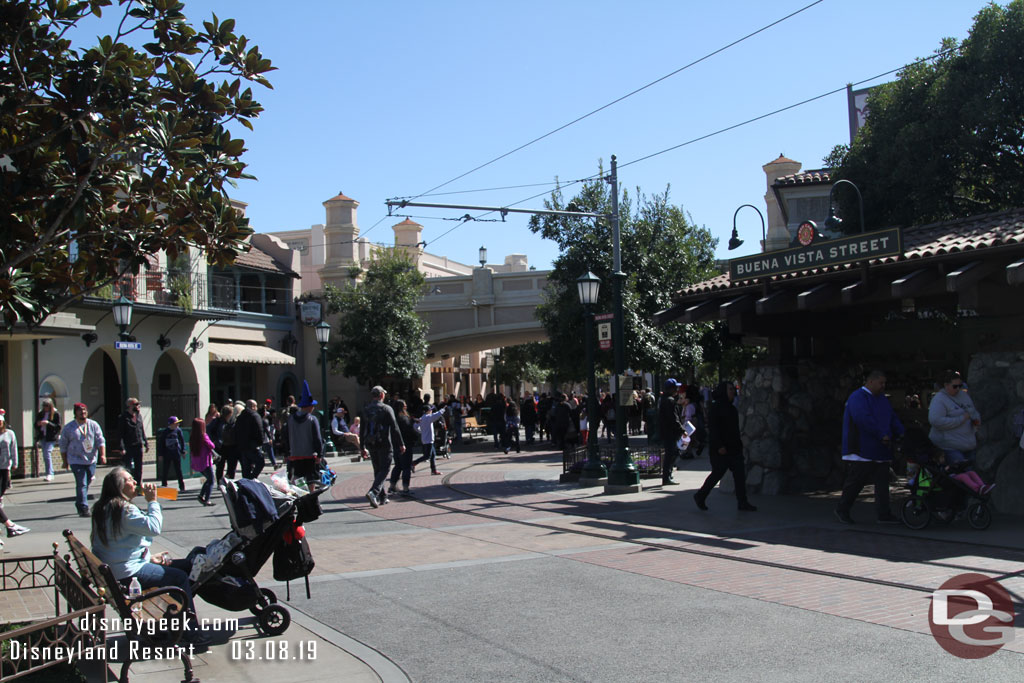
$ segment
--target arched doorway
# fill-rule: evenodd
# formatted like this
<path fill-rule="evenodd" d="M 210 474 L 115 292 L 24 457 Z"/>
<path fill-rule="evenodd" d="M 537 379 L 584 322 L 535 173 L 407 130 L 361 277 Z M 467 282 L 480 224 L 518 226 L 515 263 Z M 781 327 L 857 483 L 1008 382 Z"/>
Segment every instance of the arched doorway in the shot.
<path fill-rule="evenodd" d="M 106 440 L 110 443 L 119 443 L 120 437 L 117 428 L 118 417 L 121 412 L 121 383 L 116 364 L 108 352 L 101 348 L 93 352 L 86 364 L 83 373 L 81 391 L 78 400 L 87 406 L 91 418 L 101 425 Z"/>
<path fill-rule="evenodd" d="M 195 417 L 201 417 L 198 396 L 199 385 L 195 369 L 187 355 L 182 350 L 172 349 L 162 353 L 155 366 L 151 385 L 152 427 L 154 433 L 165 426 L 169 417 L 173 415 L 182 420 L 187 427 Z"/>

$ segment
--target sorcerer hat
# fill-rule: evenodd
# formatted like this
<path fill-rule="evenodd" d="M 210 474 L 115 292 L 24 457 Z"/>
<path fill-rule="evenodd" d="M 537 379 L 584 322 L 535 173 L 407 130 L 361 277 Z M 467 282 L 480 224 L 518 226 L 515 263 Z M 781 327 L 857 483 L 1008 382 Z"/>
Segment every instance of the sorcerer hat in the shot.
<path fill-rule="evenodd" d="M 309 388 L 308 381 L 304 380 L 303 383 L 301 396 L 297 404 L 298 406 L 303 408 L 317 405 L 317 401 L 313 399 Z"/>

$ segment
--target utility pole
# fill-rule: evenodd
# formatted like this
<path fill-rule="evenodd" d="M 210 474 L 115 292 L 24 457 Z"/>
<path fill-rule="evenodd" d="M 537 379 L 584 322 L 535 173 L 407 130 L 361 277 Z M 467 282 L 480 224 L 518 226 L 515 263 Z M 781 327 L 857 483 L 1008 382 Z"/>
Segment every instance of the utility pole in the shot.
<path fill-rule="evenodd" d="M 626 414 L 623 399 L 625 366 L 623 292 L 626 275 L 622 270 L 621 260 L 617 170 L 617 158 L 612 154 L 611 161 L 611 172 L 607 179 L 611 187 L 612 211 L 610 218 L 613 238 L 613 311 L 614 315 L 612 331 L 614 352 L 615 394 L 613 405 L 615 409 L 616 453 L 614 461 L 609 471 L 608 482 L 605 488 L 605 493 L 620 493 L 641 491 L 639 473 L 629 453 L 626 429 Z"/>

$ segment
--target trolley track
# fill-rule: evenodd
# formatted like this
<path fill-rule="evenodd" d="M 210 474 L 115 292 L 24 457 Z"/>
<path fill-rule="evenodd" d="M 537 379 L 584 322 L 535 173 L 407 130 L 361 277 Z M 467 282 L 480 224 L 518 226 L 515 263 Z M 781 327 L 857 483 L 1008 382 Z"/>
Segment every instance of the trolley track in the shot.
<path fill-rule="evenodd" d="M 549 524 L 543 522 L 511 518 L 492 513 L 475 510 L 469 510 L 449 504 L 416 498 L 417 502 L 447 512 L 468 515 L 487 520 L 519 525 L 561 533 L 565 533 L 644 548 L 669 551 L 685 555 L 697 556 L 732 562 L 853 582 L 912 591 L 931 595 L 936 587 L 863 576 L 825 569 L 780 562 L 762 558 L 744 557 L 718 551 L 659 542 L 654 540 L 624 538 L 609 533 Z M 528 503 L 519 503 L 505 499 L 490 497 L 467 490 L 452 481 L 454 477 L 483 463 L 472 463 L 444 475 L 441 483 L 445 488 L 470 500 L 478 500 L 509 507 L 530 509 L 550 513 L 549 509 Z M 652 530 L 661 529 L 685 534 L 686 530 L 655 527 L 649 524 L 620 519 L 614 520 L 626 526 L 641 525 Z M 1018 548 L 990 544 L 964 543 L 971 546 L 1020 553 Z M 584 519 L 608 521 L 603 517 L 575 512 L 572 516 Z M 747 540 L 737 536 L 721 536 L 701 533 L 720 540 Z M 1002 579 L 1024 575 L 1024 568 L 1017 572 L 1007 573 L 995 578 Z M 920 537 L 903 534 L 884 534 L 893 537 L 920 540 Z M 905 558 L 874 556 L 875 559 L 908 562 Z M 1024 601 L 1015 596 L 1015 608 L 1019 610 L 1024 606 Z M 865 531 L 849 530 L 855 533 L 871 533 Z"/>

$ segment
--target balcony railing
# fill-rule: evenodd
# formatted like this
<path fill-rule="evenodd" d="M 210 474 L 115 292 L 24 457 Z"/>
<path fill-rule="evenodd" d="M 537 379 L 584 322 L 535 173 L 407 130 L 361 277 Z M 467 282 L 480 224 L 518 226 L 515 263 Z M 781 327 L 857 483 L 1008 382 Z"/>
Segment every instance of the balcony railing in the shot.
<path fill-rule="evenodd" d="M 274 289 L 262 287 L 244 278 L 239 281 L 233 275 L 210 274 L 193 271 L 165 270 L 150 270 L 136 275 L 125 275 L 114 284 L 93 293 L 96 298 L 113 300 L 122 295 L 133 302 L 181 308 L 188 310 L 209 310 L 256 313 L 279 316 L 291 316 L 293 311 L 292 301 L 281 288 Z"/>

